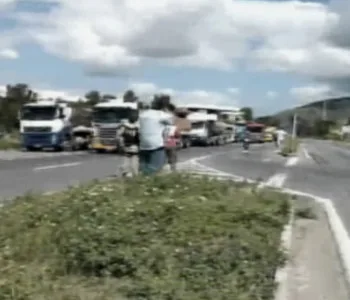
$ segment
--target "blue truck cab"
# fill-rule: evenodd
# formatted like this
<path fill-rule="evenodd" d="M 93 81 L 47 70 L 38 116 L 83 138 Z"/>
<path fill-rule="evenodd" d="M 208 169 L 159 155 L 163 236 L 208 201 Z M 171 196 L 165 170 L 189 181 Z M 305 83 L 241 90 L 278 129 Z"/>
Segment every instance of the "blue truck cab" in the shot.
<path fill-rule="evenodd" d="M 24 104 L 19 112 L 21 143 L 23 148 L 30 150 L 48 148 L 53 148 L 56 150 L 63 150 L 67 144 L 72 143 L 72 126 L 71 122 L 72 110 L 66 103 L 57 103 L 56 101 L 42 100 L 37 102 Z"/>

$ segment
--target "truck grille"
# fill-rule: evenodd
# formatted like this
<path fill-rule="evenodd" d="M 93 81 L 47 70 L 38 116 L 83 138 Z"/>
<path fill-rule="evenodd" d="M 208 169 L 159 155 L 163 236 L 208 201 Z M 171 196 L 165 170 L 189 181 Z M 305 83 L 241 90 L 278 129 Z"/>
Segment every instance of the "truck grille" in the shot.
<path fill-rule="evenodd" d="M 117 128 L 115 127 L 110 127 L 106 128 L 100 127 L 99 130 L 99 134 L 100 140 L 103 145 L 112 146 L 112 145 L 114 146 L 116 142 L 116 132 Z"/>
<path fill-rule="evenodd" d="M 24 132 L 27 133 L 47 133 L 51 132 L 51 127 L 24 127 Z"/>
<path fill-rule="evenodd" d="M 263 135 L 260 133 L 250 133 L 249 137 L 251 141 L 262 141 L 263 139 Z"/>

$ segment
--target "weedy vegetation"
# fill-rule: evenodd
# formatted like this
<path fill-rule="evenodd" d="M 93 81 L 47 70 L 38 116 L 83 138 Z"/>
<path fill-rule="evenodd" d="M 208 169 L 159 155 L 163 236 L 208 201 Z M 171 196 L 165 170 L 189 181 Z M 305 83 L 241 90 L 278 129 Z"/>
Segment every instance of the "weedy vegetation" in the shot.
<path fill-rule="evenodd" d="M 289 136 L 285 139 L 284 144 L 281 150 L 281 155 L 286 156 L 288 156 L 296 154 L 299 148 L 299 140 L 290 136 Z"/>
<path fill-rule="evenodd" d="M 12 135 L 0 136 L 0 150 L 5 150 L 20 149 L 20 143 L 18 135 L 14 135 L 14 134 Z"/>
<path fill-rule="evenodd" d="M 17 199 L 0 210 L 0 300 L 147 300 L 265 300 L 272 300 L 275 287 L 274 277 L 276 269 L 284 263 L 285 257 L 280 247 L 280 239 L 283 227 L 287 223 L 290 209 L 288 197 L 275 191 L 247 189 L 247 185 L 202 178 L 195 178 L 185 175 L 167 175 L 155 177 L 94 183 L 49 196 L 29 195 Z"/>

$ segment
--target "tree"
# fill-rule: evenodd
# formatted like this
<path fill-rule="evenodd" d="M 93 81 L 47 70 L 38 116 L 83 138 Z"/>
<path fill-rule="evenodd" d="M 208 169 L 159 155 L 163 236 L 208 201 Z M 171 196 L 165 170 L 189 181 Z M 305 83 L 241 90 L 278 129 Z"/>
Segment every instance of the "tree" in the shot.
<path fill-rule="evenodd" d="M 277 117 L 271 116 L 262 116 L 264 117 L 259 117 L 254 120 L 257 122 L 262 123 L 266 125 L 266 126 L 270 126 L 277 127 L 280 125 L 280 121 Z"/>
<path fill-rule="evenodd" d="M 85 95 L 86 100 L 87 98 L 87 103 L 91 106 L 93 106 L 102 101 L 102 97 L 99 91 L 95 90 L 93 90 L 89 92 Z"/>
<path fill-rule="evenodd" d="M 334 122 L 320 119 L 317 119 L 314 123 L 313 127 L 313 131 L 315 136 L 323 138 L 327 136 L 327 134 L 329 134 L 331 127 L 334 126 Z"/>
<path fill-rule="evenodd" d="M 20 83 L 13 85 L 6 85 L 6 96 L 1 99 L 0 104 L 0 126 L 6 131 L 10 132 L 18 128 L 19 123 L 18 120 L 18 113 L 20 109 L 25 103 L 32 102 L 36 101 L 38 97 L 37 93 L 30 89 L 30 88 L 27 84 Z"/>
<path fill-rule="evenodd" d="M 16 101 L 22 104 L 30 102 L 33 102 L 37 100 L 38 96 L 33 90 L 31 90 L 27 84 L 19 83 L 18 84 L 12 85 L 7 85 L 6 88 L 6 97 L 7 99 L 11 99 L 12 101 Z"/>
<path fill-rule="evenodd" d="M 128 90 L 124 93 L 123 98 L 124 102 L 136 102 L 138 101 L 138 97 L 135 95 L 134 91 L 130 90 Z"/>
<path fill-rule="evenodd" d="M 153 100 L 151 104 L 152 107 L 158 107 L 156 108 L 162 107 L 160 108 L 169 107 L 174 104 L 171 103 L 171 97 L 169 95 L 165 94 L 155 94 Z"/>
<path fill-rule="evenodd" d="M 110 94 L 106 94 L 102 96 L 102 100 L 100 101 L 107 101 L 116 99 L 116 96 Z"/>
<path fill-rule="evenodd" d="M 242 112 L 243 116 L 246 121 L 252 121 L 253 119 L 253 111 L 251 107 L 242 107 L 240 111 Z"/>

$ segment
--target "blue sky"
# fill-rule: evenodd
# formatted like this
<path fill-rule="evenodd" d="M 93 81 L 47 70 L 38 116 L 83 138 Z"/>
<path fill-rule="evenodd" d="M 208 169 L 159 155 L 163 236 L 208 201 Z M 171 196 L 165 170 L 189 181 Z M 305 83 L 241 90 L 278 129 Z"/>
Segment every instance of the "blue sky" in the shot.
<path fill-rule="evenodd" d="M 176 32 L 170 28 L 165 30 L 166 37 L 160 36 L 165 32 L 157 30 L 170 25 L 165 11 L 144 3 L 144 8 L 123 8 L 130 19 L 113 24 L 114 20 L 98 28 L 106 10 L 99 7 L 93 8 L 94 2 L 89 1 L 86 10 L 62 0 L 54 4 L 43 3 L 39 0 L 31 4 L 30 0 L 0 8 L 0 31 L 7 32 L 5 42 L 0 43 L 0 80 L 0 86 L 9 83 L 23 82 L 28 83 L 38 90 L 60 92 L 70 95 L 82 95 L 93 88 L 106 93 L 119 93 L 131 86 L 138 92 L 145 93 L 143 87 L 152 85 L 154 90 L 170 89 L 179 101 L 214 102 L 243 106 L 252 106 L 258 114 L 267 114 L 308 101 L 344 92 L 334 90 L 333 81 L 317 74 L 324 69 L 312 60 L 312 53 L 325 53 L 322 49 L 309 49 L 323 38 L 319 31 L 328 29 L 328 23 L 334 26 L 336 13 L 329 10 L 327 4 L 290 2 L 284 1 L 240 1 L 232 7 L 232 17 L 218 8 L 212 16 L 204 1 L 198 0 L 197 19 L 201 20 L 200 11 L 211 21 L 220 20 L 216 23 L 200 21 L 192 38 L 186 31 L 188 27 Z M 80 31 L 80 23 L 94 29 L 94 35 L 84 32 L 77 37 L 64 25 L 74 20 Z M 180 24 L 186 23 L 185 17 L 192 18 L 196 7 L 191 7 L 192 11 L 176 11 L 171 15 L 172 23 L 177 22 L 176 12 L 179 16 Z M 154 16 L 151 24 L 129 21 L 138 18 L 143 9 Z M 171 44 L 175 38 L 179 41 L 174 47 L 179 47 L 179 55 L 173 55 L 163 42 Z M 127 35 L 129 29 L 134 23 L 144 30 L 141 35 L 137 30 Z M 187 41 L 191 48 L 190 55 L 181 55 Z M 168 0 L 169 4 L 176 10 L 182 3 Z M 9 57 L 9 50 L 17 52 L 18 57 Z M 227 1 L 217 1 L 227 10 Z M 266 11 L 257 14 L 252 12 L 265 7 Z M 85 50 L 80 53 L 79 46 L 86 43 Z M 88 72 L 97 70 L 99 74 L 92 76 Z M 121 44 L 123 48 L 122 55 L 117 49 Z M 147 47 L 140 44 L 145 38 Z M 242 14 L 245 10 L 249 15 L 245 18 Z M 235 93 L 229 93 L 230 88 L 236 89 Z M 114 35 L 113 28 L 121 32 Z M 122 9 L 115 4 L 116 11 Z M 286 41 L 286 34 L 291 38 Z M 228 18 L 224 23 L 222 17 Z"/>

